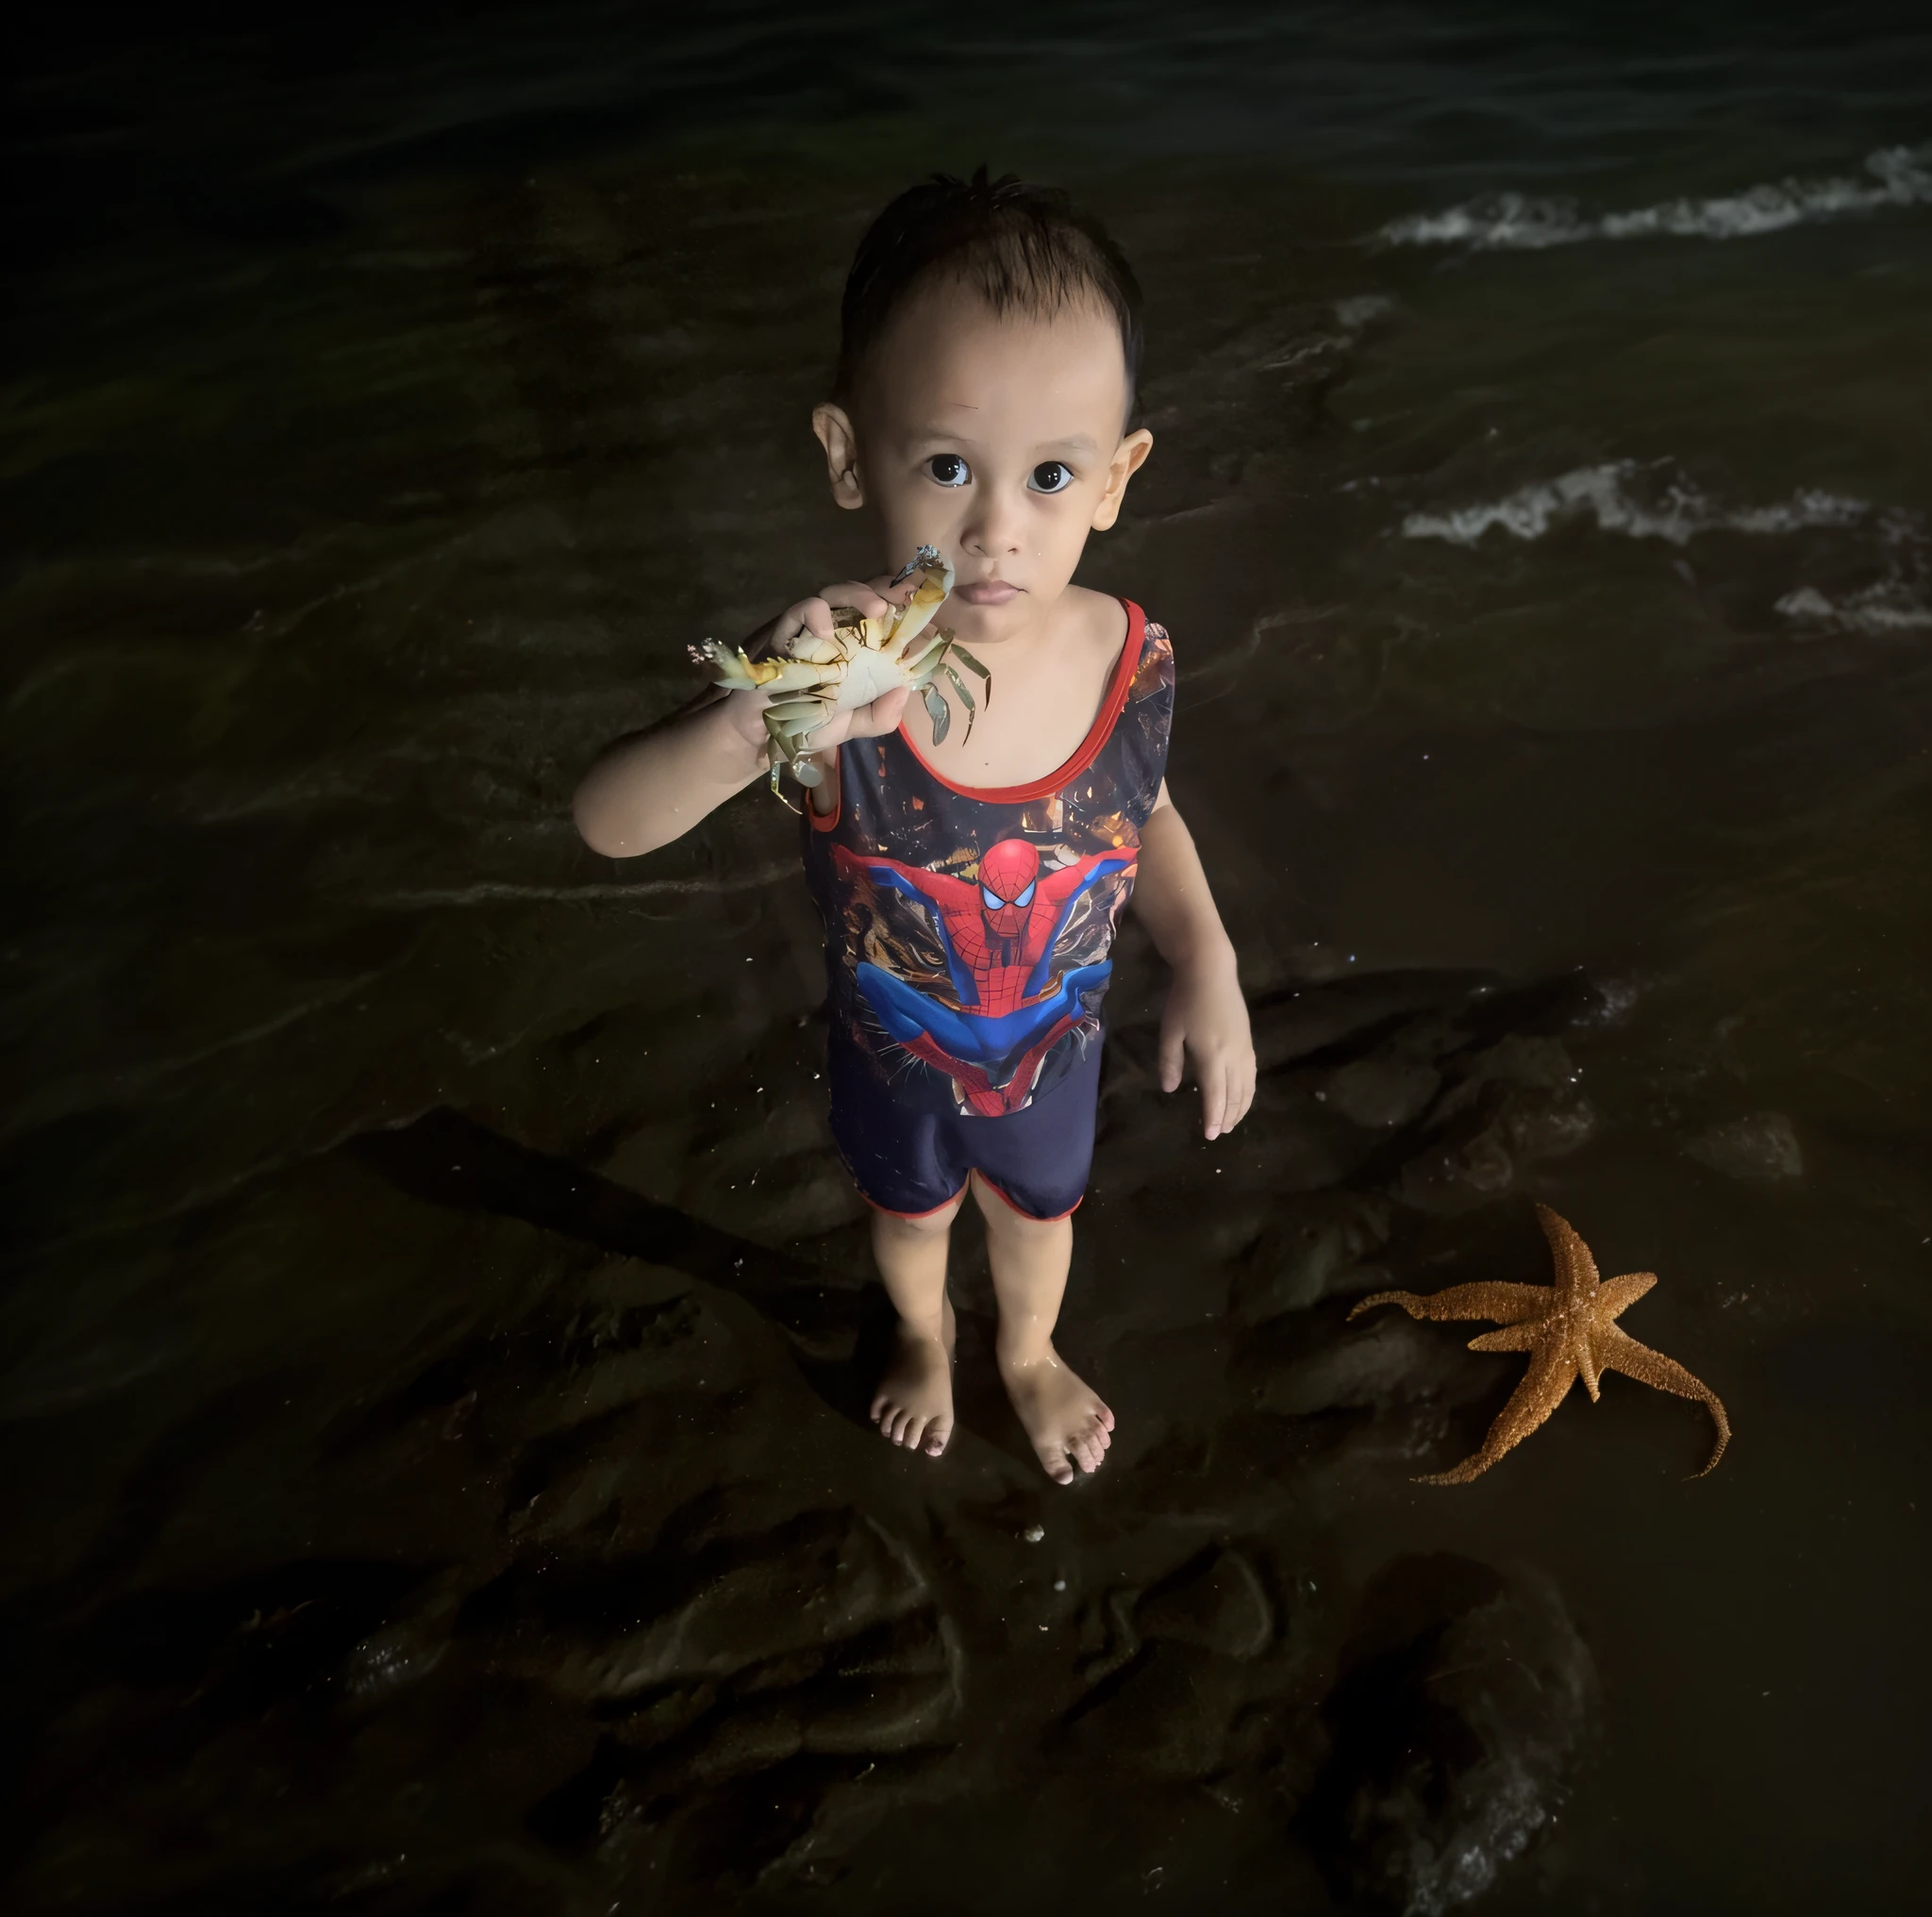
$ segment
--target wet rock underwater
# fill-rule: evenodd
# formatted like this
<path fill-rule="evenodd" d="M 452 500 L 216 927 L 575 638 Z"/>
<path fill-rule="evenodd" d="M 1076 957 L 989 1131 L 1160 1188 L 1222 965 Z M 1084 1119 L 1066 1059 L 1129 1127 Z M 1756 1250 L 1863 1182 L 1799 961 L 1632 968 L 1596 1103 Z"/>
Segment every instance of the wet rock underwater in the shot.
<path fill-rule="evenodd" d="M 1238 1866 L 1307 1878 L 1304 1895 L 1443 1911 L 1482 1891 L 1558 1820 L 1599 1728 L 1599 1676 L 1557 1587 L 1537 1567 L 1449 1549 L 1395 1551 L 1360 1579 L 1335 1530 L 1356 1486 L 1398 1481 L 1480 1428 L 1494 1394 L 1491 1370 L 1423 1326 L 1347 1327 L 1348 1303 L 1381 1284 L 1396 1213 L 1454 1221 L 1591 1134 L 1571 1047 L 1599 1032 L 1606 1000 L 1576 978 L 1529 990 L 1419 973 L 1289 990 L 1257 1006 L 1266 1087 L 1240 1150 L 1207 1167 L 1184 1110 L 1150 1097 L 1156 1002 L 1111 1035 L 1100 1170 L 1083 1222 L 1066 1342 L 1136 1413 L 1104 1475 L 1067 1493 L 1044 1481 L 993 1377 L 984 1253 L 959 1259 L 961 1434 L 938 1465 L 890 1451 L 863 1421 L 891 1328 L 852 1201 L 809 1092 L 810 1029 L 740 1018 L 735 1071 L 708 1044 L 641 1073 L 674 1111 L 705 1105 L 707 1181 L 745 1191 L 724 1227 L 640 1194 L 648 1133 L 591 1154 L 541 1149 L 452 1109 L 357 1137 L 193 1230 L 195 1265 L 257 1264 L 263 1232 L 308 1242 L 355 1275 L 303 1355 L 157 1431 L 69 1575 L 15 1619 L 39 1648 L 25 1686 L 48 1709 L 25 1796 L 64 1806 L 61 1849 L 85 1854 L 96 1909 L 155 1902 L 157 1825 L 179 1876 L 159 1902 L 556 1909 L 654 1891 L 646 1909 L 832 1893 L 883 1826 L 947 1847 L 961 1806 L 986 1844 L 1002 1817 L 1063 1835 L 1062 1863 L 1177 1890 L 1230 1842 Z M 413 1267 L 475 1273 L 495 1309 L 461 1328 L 431 1321 L 372 1376 L 355 1307 Z M 551 1050 L 641 1060 L 648 1018 L 621 1010 Z M 1681 1466 L 1702 1440 L 1689 1418 L 1647 1435 Z M 1536 1260 L 1524 1230 L 1495 1234 L 1513 1266 Z M 241 1512 L 253 1559 L 207 1577 L 234 1549 Z M 203 1575 L 127 1574 L 175 1559 Z M 1121 1824 L 1161 1832 L 1153 1856 Z"/>

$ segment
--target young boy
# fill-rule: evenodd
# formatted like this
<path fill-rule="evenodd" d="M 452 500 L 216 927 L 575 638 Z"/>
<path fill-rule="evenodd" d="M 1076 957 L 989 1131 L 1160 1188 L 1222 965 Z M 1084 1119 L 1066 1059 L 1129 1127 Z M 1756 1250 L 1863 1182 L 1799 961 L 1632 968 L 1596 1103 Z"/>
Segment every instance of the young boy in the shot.
<path fill-rule="evenodd" d="M 952 1436 L 954 1318 L 945 1285 L 949 1227 L 969 1188 L 983 1215 L 998 1310 L 997 1366 L 1046 1473 L 1061 1484 L 1099 1467 L 1114 1416 L 1052 1344 L 1093 1141 L 1107 953 L 1128 894 L 1173 974 L 1160 1039 L 1160 1081 L 1172 1092 L 1191 1061 L 1209 1141 L 1236 1125 L 1252 1101 L 1256 1064 L 1234 958 L 1193 844 L 1163 781 L 1174 683 L 1170 641 L 1136 606 L 1070 584 L 1090 530 L 1110 528 L 1153 436 L 1130 424 L 1141 342 L 1139 288 L 1105 230 L 1055 193 L 1008 179 L 989 185 L 983 168 L 971 184 L 939 176 L 894 200 L 862 239 L 844 293 L 835 396 L 812 414 L 837 504 L 870 515 L 885 572 L 868 584 L 841 581 L 788 608 L 759 637 L 779 649 L 805 632 L 830 638 L 835 606 L 877 617 L 911 592 L 892 572 L 923 544 L 938 548 L 958 576 L 937 618 L 989 671 L 992 690 L 969 715 L 956 690 L 942 740 L 905 690 L 838 716 L 811 737 L 824 782 L 808 791 L 805 870 L 827 930 L 832 1134 L 872 1213 L 874 1254 L 899 1320 L 899 1343 L 871 1412 L 891 1442 L 938 1458 Z M 586 842 L 609 857 L 636 857 L 672 841 L 768 769 L 763 692 L 737 691 L 606 750 L 579 788 L 575 815 Z"/>

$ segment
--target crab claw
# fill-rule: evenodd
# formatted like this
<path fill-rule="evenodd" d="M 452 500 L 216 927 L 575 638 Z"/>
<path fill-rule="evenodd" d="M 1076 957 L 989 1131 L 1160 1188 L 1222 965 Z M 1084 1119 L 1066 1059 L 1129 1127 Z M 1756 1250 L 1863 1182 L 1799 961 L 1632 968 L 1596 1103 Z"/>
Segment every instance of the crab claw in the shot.
<path fill-rule="evenodd" d="M 708 640 L 703 646 L 690 648 L 694 658 L 714 668 L 718 675 L 714 683 L 736 690 L 750 690 L 768 684 L 779 676 L 789 662 L 782 658 L 751 660 L 741 648 L 730 647 L 716 640 Z"/>
<path fill-rule="evenodd" d="M 915 552 L 912 558 L 893 577 L 890 584 L 895 587 L 922 570 L 941 566 L 944 563 L 938 549 L 930 544 L 923 544 Z"/>
<path fill-rule="evenodd" d="M 886 639 L 904 656 L 906 645 L 926 627 L 951 592 L 956 578 L 955 569 L 934 547 L 923 545 L 892 582 L 895 586 L 918 573 L 925 575 L 919 586 L 891 621 Z"/>

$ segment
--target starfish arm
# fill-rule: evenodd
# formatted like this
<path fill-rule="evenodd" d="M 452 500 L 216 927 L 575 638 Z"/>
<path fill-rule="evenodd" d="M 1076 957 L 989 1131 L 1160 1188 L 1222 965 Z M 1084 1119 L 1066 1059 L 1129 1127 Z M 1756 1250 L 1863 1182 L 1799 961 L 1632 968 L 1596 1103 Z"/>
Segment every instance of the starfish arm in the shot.
<path fill-rule="evenodd" d="M 1595 1340 L 1588 1336 L 1576 1341 L 1578 1370 L 1580 1378 L 1593 1404 L 1600 1401 L 1601 1368 Z"/>
<path fill-rule="evenodd" d="M 1717 1443 L 1705 1468 L 1694 1475 L 1705 1475 L 1718 1464 L 1730 1440 L 1730 1426 L 1723 1403 L 1709 1388 L 1679 1363 L 1634 1340 L 1614 1326 L 1604 1326 L 1593 1341 L 1600 1368 L 1622 1373 L 1657 1389 L 1702 1403 L 1709 1409 L 1717 1429 Z"/>
<path fill-rule="evenodd" d="M 1607 1325 L 1648 1292 L 1658 1282 L 1655 1273 L 1636 1273 L 1618 1276 L 1603 1282 L 1594 1304 L 1598 1324 Z"/>
<path fill-rule="evenodd" d="M 1488 1319 L 1506 1325 L 1518 1324 L 1543 1316 L 1557 1301 L 1550 1288 L 1478 1280 L 1426 1295 L 1399 1291 L 1375 1293 L 1357 1302 L 1349 1314 L 1350 1318 L 1376 1306 L 1392 1303 L 1400 1305 L 1412 1318 L 1436 1320 Z"/>
<path fill-rule="evenodd" d="M 1467 1349 L 1482 1352 L 1524 1352 L 1533 1350 L 1544 1333 L 1541 1325 L 1532 1323 L 1515 1325 L 1479 1335 L 1470 1341 Z"/>
<path fill-rule="evenodd" d="M 1494 1421 L 1479 1451 L 1450 1471 L 1416 1479 L 1417 1483 L 1466 1483 L 1481 1474 L 1547 1420 L 1563 1399 L 1578 1373 L 1564 1341 L 1552 1338 L 1534 1351 L 1529 1368 Z"/>
<path fill-rule="evenodd" d="M 1579 1302 L 1594 1293 L 1598 1283 L 1598 1272 L 1590 1250 L 1568 1222 L 1549 1208 L 1539 1204 L 1536 1209 L 1557 1268 L 1557 1288 L 1567 1302 Z"/>

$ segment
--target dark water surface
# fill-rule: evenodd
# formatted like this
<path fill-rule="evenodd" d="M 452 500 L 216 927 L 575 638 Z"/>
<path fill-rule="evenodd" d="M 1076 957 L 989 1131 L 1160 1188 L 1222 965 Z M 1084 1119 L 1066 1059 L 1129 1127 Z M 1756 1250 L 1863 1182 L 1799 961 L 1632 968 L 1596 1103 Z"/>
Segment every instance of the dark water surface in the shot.
<path fill-rule="evenodd" d="M 4 576 L 8 880 L 4 1335 L 9 1906 L 75 1911 L 1052 1910 L 1147 1894 L 1181 1910 L 1907 1909 L 1927 1868 L 1932 1021 L 1932 35 L 1918 10 L 1287 7 L 660 13 L 577 5 L 243 26 L 237 15 L 42 28 L 11 92 Z M 870 210 L 921 171 L 989 160 L 1067 182 L 1113 224 L 1150 289 L 1152 463 L 1085 572 L 1172 625 L 1182 676 L 1172 775 L 1240 946 L 1265 1071 L 1254 1117 L 1215 1147 L 1149 1081 L 1160 978 L 1129 942 L 1063 1341 L 1121 1416 L 1107 1471 L 1069 1492 L 1042 1479 L 992 1379 L 984 1253 L 960 1244 L 962 1432 L 940 1465 L 893 1454 L 861 1422 L 884 1328 L 858 1214 L 818 1108 L 820 953 L 788 818 L 758 791 L 639 867 L 590 856 L 566 807 L 594 747 L 688 695 L 687 642 L 747 629 L 807 585 L 874 561 L 824 495 L 805 417 L 828 370 L 842 266 Z M 1703 1412 L 1615 1377 L 1469 1489 L 1410 1483 L 1474 1449 L 1521 1361 L 1466 1355 L 1454 1327 L 1342 1319 L 1368 1289 L 1545 1275 L 1532 1197 L 1571 1217 L 1610 1272 L 1661 1273 L 1625 1324 L 1722 1392 L 1738 1436 L 1708 1479 Z"/>

